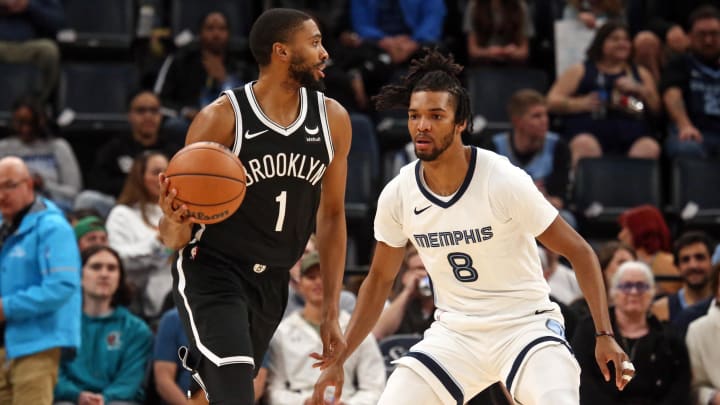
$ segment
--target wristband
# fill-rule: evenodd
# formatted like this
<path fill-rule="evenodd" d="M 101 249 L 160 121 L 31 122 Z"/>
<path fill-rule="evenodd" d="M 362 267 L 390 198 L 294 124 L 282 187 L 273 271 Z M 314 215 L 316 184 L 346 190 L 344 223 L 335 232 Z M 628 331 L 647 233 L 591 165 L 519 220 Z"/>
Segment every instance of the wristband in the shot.
<path fill-rule="evenodd" d="M 596 331 L 595 335 L 596 339 L 598 337 L 606 336 L 614 338 L 615 334 L 611 331 L 600 330 L 602 331 Z"/>

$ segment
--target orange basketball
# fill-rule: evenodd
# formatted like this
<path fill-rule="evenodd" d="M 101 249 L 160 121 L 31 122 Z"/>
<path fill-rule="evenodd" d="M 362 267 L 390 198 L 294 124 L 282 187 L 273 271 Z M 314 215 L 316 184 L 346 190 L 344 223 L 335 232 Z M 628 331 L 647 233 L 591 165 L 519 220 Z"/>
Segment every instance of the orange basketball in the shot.
<path fill-rule="evenodd" d="M 246 188 L 246 175 L 244 167 L 237 156 L 224 146 L 214 142 L 197 142 L 186 146 L 175 154 L 169 163 L 165 175 L 170 181 L 170 187 L 177 189 L 176 201 L 186 205 L 190 216 L 195 218 L 198 222 L 206 224 L 218 223 L 226 219 L 238 209 L 245 196 Z"/>

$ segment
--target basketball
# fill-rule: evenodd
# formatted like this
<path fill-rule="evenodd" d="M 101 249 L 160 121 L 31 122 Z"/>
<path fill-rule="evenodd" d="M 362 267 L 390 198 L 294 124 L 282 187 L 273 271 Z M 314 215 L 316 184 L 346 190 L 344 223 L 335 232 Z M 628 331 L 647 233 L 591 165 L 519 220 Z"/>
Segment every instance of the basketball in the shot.
<path fill-rule="evenodd" d="M 175 154 L 169 162 L 165 175 L 170 181 L 170 188 L 177 189 L 176 201 L 187 206 L 189 215 L 199 223 L 210 224 L 221 222 L 230 216 L 238 209 L 244 198 L 246 190 L 246 175 L 244 167 L 238 157 L 223 145 L 213 142 L 197 142 L 186 146 Z"/>

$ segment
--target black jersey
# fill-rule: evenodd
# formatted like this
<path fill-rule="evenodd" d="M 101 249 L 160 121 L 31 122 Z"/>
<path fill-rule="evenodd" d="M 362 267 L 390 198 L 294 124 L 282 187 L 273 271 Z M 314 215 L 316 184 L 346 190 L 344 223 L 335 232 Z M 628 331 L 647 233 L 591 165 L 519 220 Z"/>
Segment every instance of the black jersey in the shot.
<path fill-rule="evenodd" d="M 316 213 L 319 205 L 322 178 L 333 157 L 333 148 L 329 130 L 324 94 L 304 88 L 300 88 L 300 105 L 298 118 L 287 128 L 274 122 L 264 114 L 253 93 L 253 83 L 248 83 L 244 87 L 226 91 L 224 95 L 230 100 L 235 114 L 235 138 L 232 150 L 238 155 L 245 168 L 247 176 L 247 191 L 240 208 L 229 218 L 217 224 L 194 226 L 193 235 L 201 247 L 208 248 L 226 256 L 255 264 L 256 271 L 263 271 L 265 266 L 289 268 L 298 260 L 315 225 Z"/>

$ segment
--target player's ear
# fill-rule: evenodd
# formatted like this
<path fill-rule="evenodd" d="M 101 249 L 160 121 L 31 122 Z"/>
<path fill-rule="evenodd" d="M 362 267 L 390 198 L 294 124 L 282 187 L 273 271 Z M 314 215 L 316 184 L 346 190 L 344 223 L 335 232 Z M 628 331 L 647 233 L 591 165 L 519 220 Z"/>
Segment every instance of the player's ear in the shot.
<path fill-rule="evenodd" d="M 456 134 L 460 134 L 466 129 L 467 125 L 467 120 L 465 120 L 463 121 L 455 124 L 456 132 Z"/>
<path fill-rule="evenodd" d="M 284 61 L 290 60 L 289 59 L 289 50 L 287 46 L 287 45 L 277 42 L 273 44 L 273 54 L 274 54 L 280 59 Z"/>

